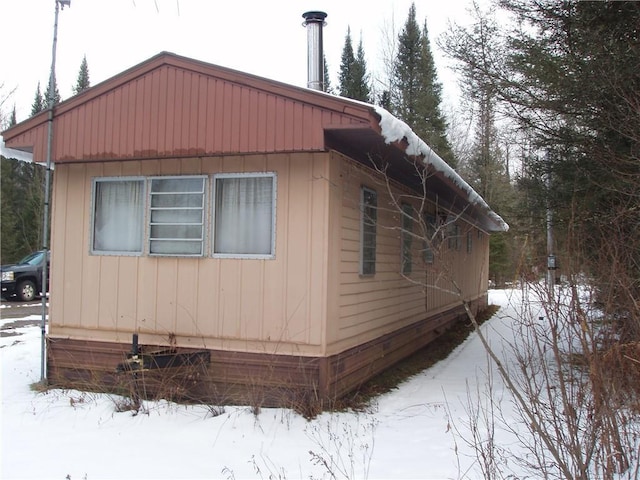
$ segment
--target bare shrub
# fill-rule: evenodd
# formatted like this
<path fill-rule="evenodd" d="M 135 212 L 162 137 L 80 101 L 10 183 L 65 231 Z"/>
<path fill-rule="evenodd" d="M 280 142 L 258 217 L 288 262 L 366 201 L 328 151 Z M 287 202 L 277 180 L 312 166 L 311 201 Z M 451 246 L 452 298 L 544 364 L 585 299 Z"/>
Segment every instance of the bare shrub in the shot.
<path fill-rule="evenodd" d="M 352 479 L 358 478 L 363 479 L 368 478 L 371 460 L 373 456 L 375 444 L 375 431 L 378 423 L 374 416 L 361 414 L 357 416 L 358 421 L 355 426 L 346 422 L 340 422 L 340 416 L 332 414 L 323 422 L 317 422 L 308 426 L 306 430 L 306 434 L 318 448 L 309 452 L 313 464 L 322 466 L 331 479 L 341 478 Z"/>

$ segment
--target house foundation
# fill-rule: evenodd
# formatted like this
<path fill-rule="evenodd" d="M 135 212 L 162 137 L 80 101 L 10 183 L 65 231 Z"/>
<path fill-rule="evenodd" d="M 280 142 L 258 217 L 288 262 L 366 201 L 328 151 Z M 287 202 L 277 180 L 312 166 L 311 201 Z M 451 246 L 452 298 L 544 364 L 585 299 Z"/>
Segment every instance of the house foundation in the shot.
<path fill-rule="evenodd" d="M 167 399 L 182 402 L 223 405 L 244 404 L 256 407 L 279 407 L 294 408 L 300 411 L 326 406 L 350 392 L 384 370 L 434 341 L 455 323 L 466 319 L 464 307 L 460 306 L 329 357 L 314 357 L 215 350 L 206 350 L 206 355 L 196 355 L 200 350 L 177 347 L 172 351 L 181 358 L 192 358 L 197 360 L 163 368 L 128 370 L 118 369 L 131 355 L 131 344 L 49 337 L 48 342 L 48 380 L 50 385 L 56 387 L 108 392 L 148 399 Z M 472 310 L 476 312 L 486 307 L 486 296 L 471 303 Z M 140 345 L 140 352 L 150 354 L 165 347 Z"/>

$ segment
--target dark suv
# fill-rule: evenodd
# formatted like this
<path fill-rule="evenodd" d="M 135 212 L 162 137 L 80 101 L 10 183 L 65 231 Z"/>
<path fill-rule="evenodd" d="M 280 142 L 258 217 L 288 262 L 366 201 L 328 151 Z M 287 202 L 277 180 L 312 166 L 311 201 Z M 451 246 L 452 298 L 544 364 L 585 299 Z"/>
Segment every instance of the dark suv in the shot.
<path fill-rule="evenodd" d="M 10 299 L 15 296 L 19 301 L 31 301 L 38 295 L 42 294 L 42 272 L 44 264 L 45 255 L 45 251 L 37 251 L 28 255 L 15 264 L 1 266 L 1 296 L 6 299 Z M 48 289 L 49 270 L 47 267 L 47 291 Z M 47 266 L 49 266 L 50 251 L 47 255 Z"/>

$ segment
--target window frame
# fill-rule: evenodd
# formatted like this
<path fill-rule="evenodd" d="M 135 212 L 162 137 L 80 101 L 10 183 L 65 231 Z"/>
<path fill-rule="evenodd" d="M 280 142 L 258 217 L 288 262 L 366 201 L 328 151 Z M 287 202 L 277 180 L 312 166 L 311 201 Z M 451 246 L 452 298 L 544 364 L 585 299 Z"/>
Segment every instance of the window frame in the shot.
<path fill-rule="evenodd" d="M 148 189 L 146 209 L 148 216 L 146 223 L 147 231 L 146 243 L 148 256 L 155 257 L 195 257 L 197 258 L 205 256 L 207 210 L 207 195 L 208 175 L 169 175 L 165 176 L 151 176 L 147 177 L 148 185 Z M 201 225 L 200 249 L 200 253 L 194 253 L 152 252 L 152 242 L 166 240 L 159 237 L 152 237 L 152 227 L 155 225 L 163 225 L 158 223 L 154 224 L 152 221 L 152 211 L 186 209 L 195 210 L 195 207 L 166 207 L 162 208 L 153 206 L 153 196 L 171 195 L 182 194 L 190 194 L 201 193 L 202 197 L 201 210 Z M 187 180 L 189 179 L 202 179 L 202 192 L 153 192 L 153 180 Z M 181 241 L 195 243 L 195 240 L 175 238 L 171 241 Z M 187 222 L 180 225 L 195 225 L 197 224 Z"/>
<path fill-rule="evenodd" d="M 425 229 L 425 234 L 427 238 L 423 241 L 423 260 L 425 264 L 433 264 L 435 259 L 435 250 L 439 244 L 439 235 L 436 216 L 430 212 L 423 212 L 423 218 Z"/>
<path fill-rule="evenodd" d="M 142 256 L 145 252 L 145 223 L 146 202 L 147 182 L 145 176 L 102 176 L 92 178 L 91 202 L 90 211 L 90 232 L 89 239 L 90 243 L 89 248 L 90 255 L 103 256 Z M 140 248 L 137 250 L 98 250 L 95 248 L 96 234 L 95 230 L 96 212 L 96 205 L 97 183 L 107 183 L 108 182 L 139 182 L 141 185 L 141 200 L 140 211 L 138 214 L 138 220 L 140 223 L 140 235 L 139 242 Z"/>
<path fill-rule="evenodd" d="M 402 215 L 401 224 L 401 274 L 406 275 L 412 273 L 412 260 L 413 262 L 412 253 L 413 227 L 414 221 L 413 216 L 414 210 L 413 206 L 407 203 L 402 203 L 401 206 Z"/>
<path fill-rule="evenodd" d="M 212 258 L 227 259 L 256 259 L 271 260 L 276 258 L 277 196 L 277 172 L 238 172 L 230 173 L 216 173 L 211 175 L 211 208 L 212 212 L 209 217 L 211 220 L 210 230 L 211 234 L 211 243 L 209 251 Z M 216 203 L 216 182 L 218 179 L 231 178 L 258 178 L 263 178 L 267 177 L 272 179 L 271 227 L 270 249 L 270 253 L 266 254 L 234 253 L 215 253 L 216 225 L 217 206 Z"/>
<path fill-rule="evenodd" d="M 456 218 L 451 218 L 447 223 L 447 230 L 448 246 L 449 250 L 460 251 L 461 245 L 461 238 L 460 240 L 461 231 L 460 227 L 457 222 Z"/>
<path fill-rule="evenodd" d="M 364 276 L 374 276 L 376 272 L 377 242 L 377 224 L 378 220 L 377 216 L 378 202 L 378 196 L 377 191 L 363 185 L 360 190 L 360 240 L 359 275 Z M 373 247 L 365 245 L 367 234 L 373 234 Z M 365 193 L 370 195 L 375 202 L 365 205 Z M 369 206 L 373 209 L 374 215 L 366 214 L 365 208 Z M 367 215 L 370 217 L 374 216 L 372 223 L 366 223 Z M 364 251 L 373 252 L 373 255 L 366 255 Z M 369 231 L 365 233 L 365 227 L 369 227 Z"/>

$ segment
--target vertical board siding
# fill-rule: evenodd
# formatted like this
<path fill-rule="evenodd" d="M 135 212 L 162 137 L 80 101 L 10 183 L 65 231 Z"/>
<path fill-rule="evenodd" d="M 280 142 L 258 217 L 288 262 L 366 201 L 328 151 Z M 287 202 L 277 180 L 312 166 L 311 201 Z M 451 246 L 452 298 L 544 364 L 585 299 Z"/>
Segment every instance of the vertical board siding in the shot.
<path fill-rule="evenodd" d="M 90 202 L 86 195 L 87 190 L 83 180 L 86 170 L 85 166 L 75 166 L 68 171 L 64 179 L 65 196 L 60 200 L 58 212 L 65 214 L 63 223 L 64 229 L 73 234 L 64 236 L 63 241 L 54 246 L 59 250 L 62 251 L 65 257 L 72 255 L 76 252 L 87 252 L 86 248 L 88 239 L 85 234 L 86 229 L 82 228 L 82 223 L 87 217 L 84 212 L 85 206 L 91 206 Z M 68 270 L 66 265 L 63 261 L 58 263 L 58 269 L 63 268 L 62 280 L 64 285 L 62 289 L 65 293 L 64 300 L 64 306 L 78 313 L 84 300 L 80 294 L 80 289 L 68 288 L 79 282 L 93 283 L 95 279 L 84 278 L 82 270 L 79 265 L 70 265 Z M 74 320 L 65 320 L 76 326 L 82 326 L 84 319 L 76 315 Z M 57 168 L 54 177 L 54 183 L 59 172 Z M 52 253 L 54 247 L 52 244 Z"/>
<path fill-rule="evenodd" d="M 310 212 L 310 198 L 309 198 L 311 175 L 304 177 L 300 174 L 310 166 L 302 162 L 290 161 L 289 168 L 291 177 L 296 180 L 291 182 L 287 191 L 287 197 L 289 208 L 289 213 L 287 221 L 287 231 L 283 234 L 287 237 L 289 255 L 287 255 L 287 281 L 284 287 L 286 298 L 286 322 L 283 329 L 300 338 L 304 333 L 306 322 L 299 325 L 295 332 L 291 330 L 296 318 L 302 318 L 308 316 L 308 279 L 307 275 L 297 276 L 295 272 L 308 269 L 307 259 L 312 253 L 309 249 L 310 230 L 309 226 Z"/>
<path fill-rule="evenodd" d="M 353 124 L 368 125 L 369 115 L 346 113 L 342 106 L 334 110 L 296 98 L 274 94 L 268 90 L 268 84 L 263 88 L 241 84 L 230 79 L 216 77 L 213 68 L 209 73 L 163 64 L 125 82 L 119 83 L 95 97 L 88 97 L 71 108 L 59 107 L 55 114 L 53 159 L 57 162 L 79 162 L 122 159 L 166 158 L 209 154 L 308 151 L 324 150 L 324 127 L 328 125 Z M 46 151 L 47 123 L 43 120 L 37 126 L 8 141 L 8 145 L 33 146 L 36 160 L 44 159 Z"/>
<path fill-rule="evenodd" d="M 74 335 L 78 328 L 84 329 L 86 336 L 128 342 L 134 332 L 140 333 L 140 341 L 164 346 L 174 341 L 183 346 L 230 349 L 237 348 L 273 353 L 301 353 L 311 347 L 315 353 L 321 348 L 326 312 L 326 276 L 327 248 L 328 184 L 325 180 L 328 154 L 280 154 L 228 157 L 216 157 L 58 165 L 53 186 L 57 203 L 54 215 L 54 226 L 52 289 L 58 293 L 51 300 L 52 308 L 51 335 Z M 209 177 L 218 172 L 254 172 L 272 171 L 277 173 L 276 233 L 276 257 L 271 260 L 211 258 L 211 221 L 207 221 L 206 255 L 202 258 L 101 255 L 90 255 L 92 178 L 106 176 L 203 174 Z M 211 219 L 212 193 L 208 185 L 206 216 Z"/>

